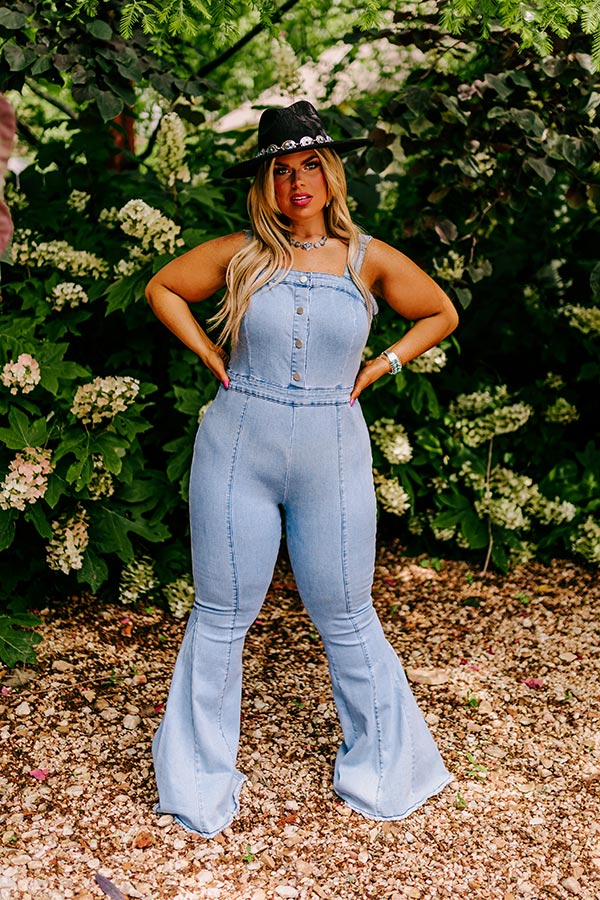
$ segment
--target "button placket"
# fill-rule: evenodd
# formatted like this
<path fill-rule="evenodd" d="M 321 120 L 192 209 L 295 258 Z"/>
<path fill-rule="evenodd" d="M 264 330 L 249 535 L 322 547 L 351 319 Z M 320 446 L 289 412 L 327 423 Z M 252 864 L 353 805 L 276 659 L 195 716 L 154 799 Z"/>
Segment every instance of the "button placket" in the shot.
<path fill-rule="evenodd" d="M 292 385 L 300 387 L 305 383 L 306 361 L 306 341 L 308 325 L 308 313 L 310 300 L 311 276 L 303 273 L 298 279 L 299 283 L 295 291 L 295 310 L 293 328 L 291 354 L 291 373 Z"/>

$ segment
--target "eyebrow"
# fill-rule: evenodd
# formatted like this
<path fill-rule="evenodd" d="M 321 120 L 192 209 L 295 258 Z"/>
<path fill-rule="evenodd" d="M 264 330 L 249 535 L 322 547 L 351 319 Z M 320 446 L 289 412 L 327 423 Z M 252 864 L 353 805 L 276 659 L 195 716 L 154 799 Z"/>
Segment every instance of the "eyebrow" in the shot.
<path fill-rule="evenodd" d="M 301 161 L 300 165 L 305 165 L 313 160 L 320 161 L 320 157 L 315 152 Z M 281 157 L 279 158 L 275 158 L 274 166 L 286 166 L 285 157 Z"/>

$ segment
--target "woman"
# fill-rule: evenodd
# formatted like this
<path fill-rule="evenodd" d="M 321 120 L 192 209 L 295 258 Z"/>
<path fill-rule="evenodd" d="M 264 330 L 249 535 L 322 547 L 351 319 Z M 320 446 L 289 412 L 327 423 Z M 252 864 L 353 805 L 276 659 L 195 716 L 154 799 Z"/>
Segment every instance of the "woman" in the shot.
<path fill-rule="evenodd" d="M 196 598 L 174 672 L 166 712 L 153 744 L 160 813 L 172 813 L 183 826 L 210 839 L 233 820 L 244 776 L 236 769 L 240 719 L 242 649 L 246 632 L 258 614 L 269 586 L 280 545 L 282 516 L 290 559 L 302 600 L 325 645 L 344 740 L 335 760 L 334 790 L 353 809 L 372 819 L 401 819 L 451 780 L 411 693 L 397 655 L 385 639 L 370 596 L 374 565 L 376 512 L 368 431 L 356 400 L 365 388 L 442 340 L 457 324 L 455 309 L 440 288 L 412 262 L 390 246 L 359 233 L 348 212 L 343 168 L 338 154 L 369 143 L 365 140 L 332 141 L 314 107 L 302 100 L 285 109 L 267 109 L 260 119 L 258 155 L 225 171 L 225 177 L 255 176 L 247 201 L 252 229 L 209 241 L 168 264 L 149 283 L 146 294 L 155 313 L 212 371 L 222 384 L 200 426 L 195 445 L 190 487 L 192 551 Z M 360 367 L 361 356 L 375 307 L 373 292 L 384 298 L 400 315 L 416 323 L 397 343 Z M 193 318 L 188 304 L 204 300 L 226 284 L 227 291 L 217 322 L 222 325 L 221 344 L 213 343 Z M 233 342 L 230 362 L 221 345 L 226 338 Z"/>

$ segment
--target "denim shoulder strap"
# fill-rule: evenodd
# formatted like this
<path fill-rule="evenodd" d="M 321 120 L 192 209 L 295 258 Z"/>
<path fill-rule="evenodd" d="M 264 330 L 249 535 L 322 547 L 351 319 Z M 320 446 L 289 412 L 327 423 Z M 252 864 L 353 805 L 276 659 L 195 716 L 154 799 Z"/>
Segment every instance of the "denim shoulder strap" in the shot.
<path fill-rule="evenodd" d="M 372 239 L 372 236 L 360 233 L 358 237 L 359 243 L 359 250 L 354 262 L 355 272 L 360 273 L 366 250 L 368 245 Z"/>

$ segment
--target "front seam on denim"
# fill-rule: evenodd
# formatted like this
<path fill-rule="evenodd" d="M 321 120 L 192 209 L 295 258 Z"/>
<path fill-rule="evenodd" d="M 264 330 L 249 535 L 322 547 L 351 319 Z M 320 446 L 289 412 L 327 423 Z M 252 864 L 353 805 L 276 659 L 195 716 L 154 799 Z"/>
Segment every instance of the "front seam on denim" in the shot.
<path fill-rule="evenodd" d="M 200 821 L 205 821 L 204 814 L 204 806 L 200 782 L 200 772 L 201 768 L 200 761 L 200 755 L 197 737 L 197 730 L 194 726 L 194 777 L 196 788 L 196 798 L 198 807 L 199 817 Z M 199 612 L 197 612 L 195 621 L 193 625 L 194 629 L 191 649 L 192 657 L 195 658 L 196 650 L 195 651 L 198 632 L 199 618 Z"/>
<path fill-rule="evenodd" d="M 347 552 L 347 520 L 345 498 L 342 429 L 340 410 L 336 409 L 338 452 L 339 479 L 340 491 L 340 502 L 342 526 L 342 569 L 346 607 L 353 628 L 361 648 L 369 674 L 373 701 L 373 705 L 377 734 L 377 739 L 379 771 L 375 802 L 375 809 L 379 809 L 380 796 L 383 777 L 382 741 L 378 703 L 371 659 L 360 631 L 356 624 L 355 616 L 351 607 L 350 598 Z"/>
<path fill-rule="evenodd" d="M 233 446 L 227 490 L 227 529 L 233 589 L 233 608 L 226 664 L 225 676 L 223 682 L 223 690 L 220 698 L 218 718 L 219 727 L 223 740 L 229 751 L 232 759 L 232 763 L 235 767 L 235 759 L 233 751 L 228 741 L 223 728 L 223 704 L 227 683 L 229 678 L 235 623 L 239 609 L 239 587 L 233 541 L 232 505 L 233 480 L 238 454 L 239 443 L 249 401 L 247 399 L 240 414 L 238 429 Z"/>

